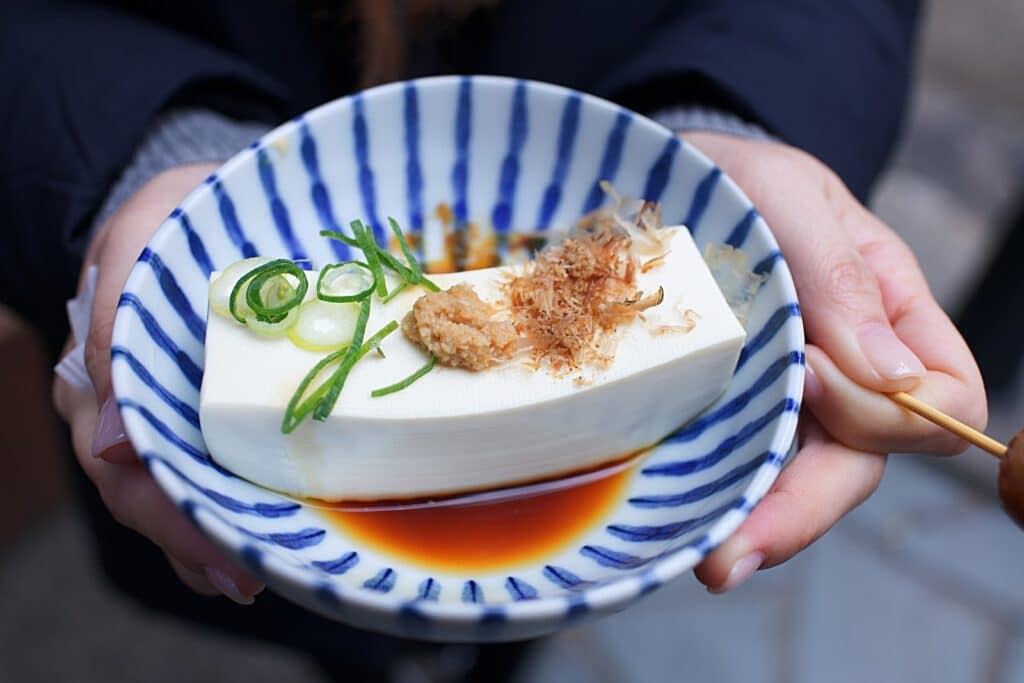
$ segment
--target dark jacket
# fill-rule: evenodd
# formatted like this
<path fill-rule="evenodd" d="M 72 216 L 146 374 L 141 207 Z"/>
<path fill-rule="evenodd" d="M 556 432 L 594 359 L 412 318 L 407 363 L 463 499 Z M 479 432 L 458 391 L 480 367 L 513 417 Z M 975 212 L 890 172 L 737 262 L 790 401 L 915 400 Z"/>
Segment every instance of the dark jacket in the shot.
<path fill-rule="evenodd" d="M 4 0 L 0 7 L 0 299 L 40 326 L 55 349 L 66 333 L 63 303 L 72 293 L 91 219 L 153 119 L 171 105 L 197 105 L 238 117 L 274 123 L 352 90 L 357 80 L 356 33 L 341 1 L 331 12 L 315 11 L 301 0 L 107 0 Z M 455 72 L 502 74 L 554 82 L 601 95 L 644 113 L 675 104 L 699 103 L 731 111 L 825 160 L 863 199 L 895 142 L 905 101 L 918 0 L 504 0 L 495 9 L 478 11 L 461 26 L 415 46 L 410 76 Z M 265 595 L 246 611 L 193 597 L 173 579 L 160 553 L 111 521 L 87 485 L 83 495 L 93 508 L 100 556 L 116 583 L 150 604 L 246 632 L 282 638 L 335 652 L 340 645 L 337 633 L 312 617 Z"/>
<path fill-rule="evenodd" d="M 55 349 L 66 331 L 62 303 L 72 292 L 90 220 L 156 114 L 172 104 L 195 104 L 236 116 L 274 123 L 352 90 L 356 81 L 355 32 L 342 1 L 334 12 L 308 0 L 107 0 L 6 0 L 0 4 L 0 250 L 0 299 L 40 326 Z M 863 198 L 892 148 L 904 109 L 918 0 L 552 0 L 504 0 L 493 10 L 478 11 L 460 27 L 417 47 L 410 76 L 449 72 L 503 74 L 555 82 L 607 97 L 644 113 L 665 105 L 698 102 L 730 110 L 823 159 Z"/>

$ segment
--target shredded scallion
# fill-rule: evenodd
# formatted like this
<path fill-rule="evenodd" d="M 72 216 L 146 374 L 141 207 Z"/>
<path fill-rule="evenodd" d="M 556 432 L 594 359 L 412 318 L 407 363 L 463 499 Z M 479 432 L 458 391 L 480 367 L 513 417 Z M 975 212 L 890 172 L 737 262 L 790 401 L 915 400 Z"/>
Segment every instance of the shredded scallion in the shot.
<path fill-rule="evenodd" d="M 414 281 L 418 284 L 422 278 L 422 271 L 419 263 L 409 246 L 401 229 L 394 218 L 389 217 L 388 220 L 393 231 L 396 237 L 403 254 L 408 262 Z"/>
<path fill-rule="evenodd" d="M 354 220 L 349 224 L 366 257 L 367 263 L 373 274 L 376 284 L 376 295 L 382 299 L 388 294 L 385 278 L 381 266 L 377 245 L 370 230 L 364 226 L 360 220 Z"/>
<path fill-rule="evenodd" d="M 401 391 L 409 386 L 432 370 L 436 362 L 436 357 L 431 355 L 427 363 L 423 366 L 407 377 L 395 383 L 372 391 L 370 396 L 378 397 Z"/>

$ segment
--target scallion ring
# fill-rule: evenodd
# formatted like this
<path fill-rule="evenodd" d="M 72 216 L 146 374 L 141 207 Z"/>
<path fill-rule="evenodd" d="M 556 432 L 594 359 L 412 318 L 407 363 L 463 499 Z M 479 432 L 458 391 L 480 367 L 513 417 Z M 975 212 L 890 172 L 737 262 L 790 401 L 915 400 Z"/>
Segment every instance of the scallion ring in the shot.
<path fill-rule="evenodd" d="M 341 263 L 328 265 L 321 270 L 317 284 L 317 297 L 323 301 L 335 303 L 347 303 L 360 301 L 370 296 L 377 286 L 376 275 L 368 264 L 358 261 L 349 261 Z"/>
<path fill-rule="evenodd" d="M 304 270 L 288 259 L 278 259 L 252 270 L 246 290 L 245 301 L 258 320 L 272 323 L 280 321 L 293 309 L 299 306 L 304 299 L 308 288 L 308 279 Z M 298 281 L 297 287 L 291 284 L 286 276 L 291 276 Z"/>

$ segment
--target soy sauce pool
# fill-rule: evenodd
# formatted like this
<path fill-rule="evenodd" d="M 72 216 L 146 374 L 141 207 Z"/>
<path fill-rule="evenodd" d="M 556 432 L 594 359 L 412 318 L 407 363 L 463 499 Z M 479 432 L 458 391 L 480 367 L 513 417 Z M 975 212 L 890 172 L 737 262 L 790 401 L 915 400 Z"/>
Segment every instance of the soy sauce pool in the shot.
<path fill-rule="evenodd" d="M 345 535 L 379 552 L 425 568 L 456 572 L 497 570 L 534 561 L 558 552 L 606 518 L 621 500 L 637 462 L 637 458 L 631 457 L 610 466 L 557 479 L 440 500 L 386 501 L 373 503 L 308 501 Z"/>

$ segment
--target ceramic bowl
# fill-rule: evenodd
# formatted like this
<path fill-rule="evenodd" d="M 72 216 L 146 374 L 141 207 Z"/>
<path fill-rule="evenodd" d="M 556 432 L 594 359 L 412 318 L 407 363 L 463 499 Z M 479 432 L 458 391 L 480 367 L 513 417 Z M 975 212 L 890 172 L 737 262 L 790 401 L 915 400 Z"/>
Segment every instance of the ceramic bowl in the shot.
<path fill-rule="evenodd" d="M 793 282 L 767 225 L 731 180 L 697 151 L 656 123 L 601 99 L 547 84 L 491 77 L 441 77 L 386 85 L 326 104 L 279 127 L 234 157 L 186 198 L 157 231 L 133 268 L 121 298 L 113 334 L 113 383 L 128 436 L 160 486 L 205 535 L 287 598 L 318 613 L 361 627 L 415 638 L 454 641 L 506 640 L 539 635 L 620 609 L 690 569 L 732 533 L 773 483 L 793 443 L 804 373 L 803 332 Z M 448 203 L 458 225 L 471 220 L 501 233 L 565 227 L 606 200 L 598 183 L 607 178 L 624 195 L 662 201 L 665 223 L 686 223 L 699 245 L 720 241 L 744 249 L 756 271 L 768 276 L 747 319 L 748 340 L 727 393 L 696 420 L 665 439 L 648 454 L 605 519 L 562 548 L 538 560 L 493 571 L 444 572 L 402 560 L 350 538 L 315 509 L 233 476 L 210 460 L 199 428 L 198 405 L 203 368 L 208 274 L 243 257 L 261 254 L 311 260 L 315 267 L 339 260 L 339 244 L 318 236 L 320 229 L 339 230 L 355 217 L 380 227 L 385 216 L 394 216 L 412 233 L 426 228 L 435 206 Z"/>

